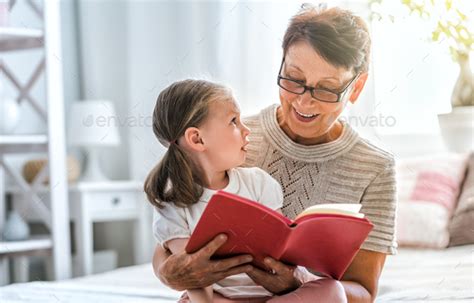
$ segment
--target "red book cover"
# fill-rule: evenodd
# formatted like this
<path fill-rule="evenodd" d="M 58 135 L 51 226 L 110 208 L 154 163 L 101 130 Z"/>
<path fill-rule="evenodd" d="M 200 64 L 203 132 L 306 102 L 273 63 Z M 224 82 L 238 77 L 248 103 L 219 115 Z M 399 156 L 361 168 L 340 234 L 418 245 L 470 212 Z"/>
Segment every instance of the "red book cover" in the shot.
<path fill-rule="evenodd" d="M 374 226 L 367 219 L 338 214 L 309 214 L 292 221 L 279 213 L 261 204 L 239 196 L 222 191 L 218 191 L 210 200 L 197 225 L 185 249 L 189 253 L 193 253 L 201 248 L 220 233 L 225 233 L 228 237 L 227 242 L 217 251 L 213 257 L 227 257 L 242 254 L 251 254 L 254 258 L 253 265 L 263 269 L 267 269 L 263 262 L 264 257 L 270 256 L 287 264 L 304 266 L 314 271 L 339 280 L 342 276 L 371 230 Z"/>

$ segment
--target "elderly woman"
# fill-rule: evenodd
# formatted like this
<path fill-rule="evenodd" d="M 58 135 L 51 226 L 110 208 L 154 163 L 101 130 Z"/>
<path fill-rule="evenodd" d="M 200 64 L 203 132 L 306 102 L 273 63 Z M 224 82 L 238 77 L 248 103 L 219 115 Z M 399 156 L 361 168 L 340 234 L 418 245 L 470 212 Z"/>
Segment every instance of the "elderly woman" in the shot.
<path fill-rule="evenodd" d="M 374 228 L 355 257 L 340 281 L 314 276 L 303 268 L 290 266 L 269 258 L 268 264 L 273 270 L 270 274 L 247 264 L 250 256 L 244 255 L 216 261 L 209 258 L 225 241 L 225 235 L 220 235 L 199 251 L 193 254 L 186 253 L 171 255 L 160 246 L 156 247 L 153 263 L 155 272 L 162 282 L 177 290 L 189 289 L 207 286 L 231 275 L 245 273 L 257 283 L 275 295 L 267 302 L 372 302 L 376 298 L 378 282 L 387 254 L 395 254 L 394 226 L 396 205 L 396 192 L 393 156 L 363 139 L 346 123 L 338 119 L 348 102 L 355 103 L 365 85 L 368 75 L 370 47 L 370 37 L 366 26 L 362 19 L 345 10 L 337 8 L 319 9 L 312 7 L 305 7 L 293 17 L 286 31 L 283 41 L 283 56 L 278 77 L 280 104 L 271 106 L 245 121 L 251 132 L 246 165 L 260 167 L 273 176 L 282 186 L 284 193 L 283 213 L 291 219 L 304 209 L 316 203 L 358 203 L 362 205 L 361 211 L 374 224 Z"/>

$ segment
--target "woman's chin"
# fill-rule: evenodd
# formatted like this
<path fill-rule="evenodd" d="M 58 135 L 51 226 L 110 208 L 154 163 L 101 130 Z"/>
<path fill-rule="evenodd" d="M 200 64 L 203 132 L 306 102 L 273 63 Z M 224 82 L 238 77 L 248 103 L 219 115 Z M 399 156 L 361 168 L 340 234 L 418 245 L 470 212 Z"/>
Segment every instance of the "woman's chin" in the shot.
<path fill-rule="evenodd" d="M 292 120 L 289 124 L 291 131 L 295 136 L 309 139 L 313 138 L 318 137 L 327 132 L 326 128 L 323 129 L 318 121 L 307 122 L 303 122 L 296 120 L 296 122 L 293 118 Z"/>
<path fill-rule="evenodd" d="M 312 123 L 309 125 L 302 125 L 299 123 L 291 121 L 287 126 L 287 130 L 283 129 L 286 134 L 287 134 L 289 138 L 297 143 L 308 145 L 326 143 L 326 137 L 328 137 L 329 130 L 330 129 L 326 127 L 322 128 L 320 124 L 316 123 Z"/>

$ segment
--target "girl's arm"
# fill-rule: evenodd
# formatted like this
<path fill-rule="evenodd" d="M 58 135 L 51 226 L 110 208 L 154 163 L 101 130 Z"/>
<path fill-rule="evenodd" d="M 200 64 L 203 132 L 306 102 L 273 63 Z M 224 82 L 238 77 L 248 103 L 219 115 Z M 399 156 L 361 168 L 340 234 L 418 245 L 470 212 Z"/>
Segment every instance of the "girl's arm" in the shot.
<path fill-rule="evenodd" d="M 196 303 L 208 303 L 212 302 L 213 296 L 213 290 L 212 285 L 202 288 L 188 289 L 187 292 L 191 302 Z M 166 242 L 166 244 L 170 250 L 173 254 L 180 253 L 185 251 L 185 247 L 189 239 L 190 238 L 180 238 L 178 239 L 173 239 Z"/>

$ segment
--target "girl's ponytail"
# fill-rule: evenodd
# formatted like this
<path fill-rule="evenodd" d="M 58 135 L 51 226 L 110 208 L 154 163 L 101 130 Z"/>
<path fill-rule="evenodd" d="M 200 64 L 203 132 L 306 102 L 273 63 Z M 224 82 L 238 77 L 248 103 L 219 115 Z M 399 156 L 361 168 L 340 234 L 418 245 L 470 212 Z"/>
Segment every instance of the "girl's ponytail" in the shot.
<path fill-rule="evenodd" d="M 185 206 L 197 202 L 202 194 L 203 190 L 201 182 L 201 176 L 198 174 L 199 170 L 180 148 L 174 143 L 172 143 L 160 162 L 155 166 L 146 179 L 144 189 L 148 199 L 153 206 L 161 208 L 163 202 L 168 203 L 174 203 L 179 206 Z"/>

